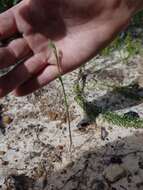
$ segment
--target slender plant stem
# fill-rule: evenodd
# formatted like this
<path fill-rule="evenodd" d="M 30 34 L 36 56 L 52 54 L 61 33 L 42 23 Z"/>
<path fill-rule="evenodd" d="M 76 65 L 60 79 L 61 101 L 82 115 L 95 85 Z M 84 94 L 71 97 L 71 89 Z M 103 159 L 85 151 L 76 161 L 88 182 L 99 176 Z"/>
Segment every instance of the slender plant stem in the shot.
<path fill-rule="evenodd" d="M 60 66 L 61 62 L 60 64 L 61 61 L 59 57 L 57 49 L 55 45 L 52 41 L 49 41 L 49 48 L 53 50 L 54 56 L 55 56 L 58 68 L 59 74 L 58 78 L 61 84 L 63 92 L 64 98 L 64 102 L 66 110 L 67 119 L 69 132 L 70 146 L 70 150 L 71 152 L 72 144 L 72 140 L 71 125 L 70 118 L 69 107 L 68 103 L 67 96 L 64 84 L 62 79 L 61 70 L 61 64 Z"/>

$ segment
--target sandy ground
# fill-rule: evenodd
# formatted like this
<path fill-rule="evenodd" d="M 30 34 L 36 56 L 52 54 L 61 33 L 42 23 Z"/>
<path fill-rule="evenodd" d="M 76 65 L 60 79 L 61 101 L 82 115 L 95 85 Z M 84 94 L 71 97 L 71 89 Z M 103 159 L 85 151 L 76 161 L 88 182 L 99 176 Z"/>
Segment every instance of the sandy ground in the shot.
<path fill-rule="evenodd" d="M 81 108 L 75 100 L 74 84 L 75 85 L 78 71 L 77 70 L 63 78 L 70 106 L 71 123 L 71 127 L 73 144 L 71 153 L 69 150 L 69 135 L 63 96 L 59 81 L 55 81 L 43 89 L 27 97 L 17 98 L 11 94 L 0 100 L 1 123 L 0 128 L 0 189 L 5 190 L 98 190 L 143 190 L 143 129 L 137 129 L 120 127 L 107 122 L 99 115 L 94 123 L 89 123 Z M 84 73 L 86 77 L 85 95 L 88 102 L 94 105 L 95 101 L 98 106 L 103 108 L 108 111 L 115 111 L 123 114 L 124 113 L 131 110 L 137 112 L 142 119 L 143 115 L 143 109 L 141 100 L 126 97 L 119 93 L 113 92 L 113 86 L 129 86 L 138 81 L 138 64 L 141 60 L 137 57 L 131 60 L 127 63 L 123 63 L 117 55 L 116 58 L 112 57 L 104 58 L 98 57 L 86 65 Z M 142 97 L 143 92 L 140 88 L 139 92 Z M 83 125 L 83 129 L 79 128 Z"/>

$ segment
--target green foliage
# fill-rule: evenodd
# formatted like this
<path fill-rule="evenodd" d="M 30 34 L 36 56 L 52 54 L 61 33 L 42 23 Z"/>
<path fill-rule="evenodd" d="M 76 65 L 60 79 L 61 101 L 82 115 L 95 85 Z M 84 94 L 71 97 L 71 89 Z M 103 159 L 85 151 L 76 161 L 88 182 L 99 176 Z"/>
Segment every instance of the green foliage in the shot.
<path fill-rule="evenodd" d="M 107 47 L 101 52 L 101 55 L 106 56 L 108 56 L 115 50 L 119 51 L 119 54 L 122 60 L 122 61 L 126 63 L 126 62 L 129 58 L 133 57 L 138 54 L 143 54 L 143 50 L 141 49 L 143 49 L 142 40 L 139 38 L 134 38 L 132 35 L 132 31 L 129 31 L 126 35 L 126 36 L 123 40 L 120 36 L 120 35 Z M 127 56 L 125 57 L 123 57 L 121 51 L 122 51 L 126 52 Z"/>
<path fill-rule="evenodd" d="M 143 119 L 133 118 L 122 115 L 118 115 L 117 113 L 112 112 L 108 112 L 104 114 L 103 113 L 103 118 L 108 122 L 113 124 L 114 125 L 127 128 L 143 128 Z"/>
<path fill-rule="evenodd" d="M 143 54 L 143 48 L 141 36 L 137 35 L 135 38 L 134 33 L 137 28 L 142 28 L 143 18 L 143 11 L 142 11 L 138 13 L 137 13 L 132 20 L 131 24 L 129 26 L 126 31 L 120 33 L 114 41 L 107 47 L 101 52 L 101 55 L 106 56 L 108 56 L 113 53 L 114 50 L 118 50 L 120 55 L 120 51 L 123 50 L 125 51 L 123 52 L 127 52 L 128 56 L 127 57 L 123 57 L 121 56 L 122 59 L 126 59 L 127 60 L 131 57 L 135 56 L 137 54 Z M 125 62 L 127 61 L 123 60 L 124 63 L 127 63 Z"/>
<path fill-rule="evenodd" d="M 80 80 L 77 80 L 74 87 L 75 93 L 76 94 L 75 99 L 77 103 L 78 103 L 90 120 L 92 122 L 94 122 L 99 114 L 101 113 L 104 119 L 108 122 L 113 124 L 114 125 L 127 128 L 143 128 L 143 119 L 133 118 L 122 115 L 118 115 L 117 113 L 105 111 L 100 108 L 96 106 L 96 101 L 95 103 L 91 103 L 87 101 L 85 96 L 84 95 L 84 91 L 82 90 L 83 88 L 79 81 Z M 138 87 L 136 87 L 136 83 L 132 85 L 127 87 L 116 87 L 114 90 L 114 92 L 120 93 L 126 97 L 135 100 L 141 100 L 141 97 L 138 95 L 137 90 L 138 92 Z"/>

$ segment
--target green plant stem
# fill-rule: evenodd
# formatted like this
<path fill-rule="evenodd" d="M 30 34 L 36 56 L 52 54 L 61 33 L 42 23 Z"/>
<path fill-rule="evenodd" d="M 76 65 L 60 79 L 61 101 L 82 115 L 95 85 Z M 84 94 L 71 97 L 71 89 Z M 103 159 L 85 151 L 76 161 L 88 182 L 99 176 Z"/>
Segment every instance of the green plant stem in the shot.
<path fill-rule="evenodd" d="M 70 115 L 69 111 L 69 107 L 67 99 L 67 97 L 64 85 L 62 78 L 63 77 L 59 77 L 60 82 L 63 90 L 64 98 L 65 105 L 66 109 L 67 119 L 69 131 L 70 145 L 70 149 L 71 151 L 72 143 L 72 139 L 71 128 Z"/>
<path fill-rule="evenodd" d="M 70 118 L 69 107 L 68 103 L 67 96 L 64 84 L 62 79 L 61 72 L 61 65 L 60 60 L 57 49 L 55 45 L 52 41 L 49 41 L 49 48 L 53 50 L 54 56 L 55 56 L 58 68 L 59 74 L 58 78 L 61 84 L 63 92 L 64 98 L 64 103 L 66 108 L 66 112 L 68 125 L 69 132 L 70 146 L 70 150 L 71 152 L 72 144 L 72 140 L 71 125 Z"/>

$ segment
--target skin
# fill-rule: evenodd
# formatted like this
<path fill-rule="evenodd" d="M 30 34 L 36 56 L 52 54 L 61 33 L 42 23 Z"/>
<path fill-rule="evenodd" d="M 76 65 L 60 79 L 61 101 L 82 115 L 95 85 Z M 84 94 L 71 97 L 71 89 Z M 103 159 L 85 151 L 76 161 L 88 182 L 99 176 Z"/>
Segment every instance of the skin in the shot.
<path fill-rule="evenodd" d="M 109 0 L 69 0 L 23 0 L 22 2 L 0 15 L 0 39 L 4 39 L 12 36 L 15 34 L 19 33 L 23 36 L 10 42 L 6 47 L 0 48 L 0 70 L 14 64 L 21 59 L 26 58 L 24 62 L 16 67 L 6 75 L 0 78 L 0 98 L 12 92 L 17 96 L 21 96 L 26 95 L 42 87 L 58 77 L 58 70 L 55 57 L 52 52 L 48 47 L 49 38 L 54 44 L 59 52 L 61 63 L 61 71 L 63 75 L 77 68 L 94 56 L 114 39 L 117 34 L 127 26 L 135 12 L 143 8 L 142 0 Z"/>

